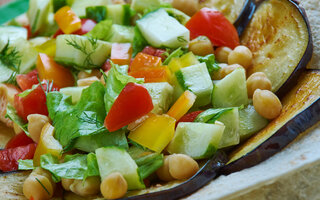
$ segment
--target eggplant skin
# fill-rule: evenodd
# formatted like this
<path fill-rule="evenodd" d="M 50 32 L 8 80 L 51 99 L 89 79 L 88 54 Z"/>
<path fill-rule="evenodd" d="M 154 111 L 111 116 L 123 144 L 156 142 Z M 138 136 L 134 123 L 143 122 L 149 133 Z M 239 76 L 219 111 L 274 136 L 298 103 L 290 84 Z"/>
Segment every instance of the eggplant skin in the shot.
<path fill-rule="evenodd" d="M 229 157 L 229 162 L 222 170 L 222 174 L 229 174 L 255 165 L 265 160 L 280 151 L 291 142 L 300 134 L 319 122 L 320 118 L 320 71 L 308 71 L 303 73 L 296 87 L 289 92 L 283 99 L 283 107 L 282 112 L 278 118 L 269 123 L 269 125 L 232 152 Z"/>
<path fill-rule="evenodd" d="M 241 37 L 241 43 L 249 48 L 253 54 L 253 66 L 248 71 L 248 76 L 255 72 L 264 72 L 272 82 L 272 91 L 275 92 L 279 90 L 286 82 L 290 77 L 298 74 L 293 73 L 303 57 L 311 40 L 308 25 L 303 16 L 292 2 L 287 0 L 266 0 L 257 9 L 249 25 Z M 306 65 L 309 60 L 302 64 Z"/>

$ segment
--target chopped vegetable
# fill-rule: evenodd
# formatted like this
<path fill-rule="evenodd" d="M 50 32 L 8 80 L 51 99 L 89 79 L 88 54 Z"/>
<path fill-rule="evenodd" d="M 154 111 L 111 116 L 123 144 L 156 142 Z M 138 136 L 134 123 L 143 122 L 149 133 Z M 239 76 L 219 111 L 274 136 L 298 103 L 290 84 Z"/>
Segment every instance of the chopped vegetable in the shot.
<path fill-rule="evenodd" d="M 73 12 L 69 6 L 65 6 L 61 8 L 55 13 L 54 17 L 61 30 L 66 34 L 70 34 L 80 29 L 81 27 L 81 19 Z"/>
<path fill-rule="evenodd" d="M 207 8 L 203 8 L 195 14 L 191 18 L 187 23 L 186 26 L 189 30 L 191 39 L 195 39 L 199 36 L 207 36 L 215 46 L 226 46 L 232 49 L 239 45 L 239 37 L 237 32 L 235 28 L 222 13 L 216 10 Z"/>
<path fill-rule="evenodd" d="M 114 43 L 112 44 L 111 55 L 111 60 L 114 64 L 123 65 L 129 65 L 131 61 L 132 51 L 132 47 L 130 43 Z"/>
<path fill-rule="evenodd" d="M 36 70 L 32 70 L 32 71 L 26 74 L 20 74 L 16 76 L 16 80 L 19 86 L 23 91 L 29 89 L 31 89 L 33 85 L 34 85 L 39 83 L 37 78 L 38 74 L 38 71 Z"/>
<path fill-rule="evenodd" d="M 195 95 L 191 92 L 187 90 L 187 91 L 184 92 L 170 109 L 167 114 L 172 117 L 179 121 L 183 115 L 185 115 L 193 105 L 197 97 L 196 95 Z"/>
<path fill-rule="evenodd" d="M 13 148 L 2 150 L 0 150 L 0 170 L 4 172 L 13 171 L 17 170 L 18 168 L 18 160 L 32 159 L 35 151 L 36 149 L 36 144 L 32 143 L 25 146 L 21 146 Z"/>
<path fill-rule="evenodd" d="M 23 146 L 34 143 L 32 139 L 25 134 L 27 133 L 22 132 L 18 134 L 9 140 L 5 147 L 6 149 L 15 148 L 21 146 Z"/>
<path fill-rule="evenodd" d="M 158 152 L 162 152 L 162 150 L 166 147 L 173 137 L 174 133 L 175 125 L 176 120 L 173 118 L 167 115 L 153 115 L 148 118 L 137 128 L 129 134 L 128 138 L 139 144 L 152 150 Z"/>
<path fill-rule="evenodd" d="M 161 66 L 162 64 L 161 58 L 154 56 L 149 55 L 144 53 L 138 53 L 135 57 L 130 66 L 130 70 L 131 72 L 133 71 L 148 70 L 153 68 L 157 68 Z"/>
<path fill-rule="evenodd" d="M 37 61 L 37 65 L 36 67 L 38 71 L 40 79 L 43 80 L 47 80 L 51 81 L 60 88 L 71 86 L 75 85 L 75 81 L 73 76 L 70 70 L 56 63 L 53 58 L 52 58 L 45 54 L 41 53 L 39 53 Z"/>
<path fill-rule="evenodd" d="M 61 158 L 63 149 L 59 142 L 54 138 L 54 127 L 49 123 L 47 123 L 42 129 L 38 145 L 37 146 L 33 160 L 34 164 L 34 166 L 40 166 L 40 159 L 41 155 L 46 154 L 52 154 L 52 155 L 57 157 L 58 159 Z"/>
<path fill-rule="evenodd" d="M 153 108 L 152 100 L 146 88 L 140 85 L 133 83 L 128 83 L 121 92 L 113 104 L 105 120 L 104 124 L 108 130 L 112 132 L 117 130 L 123 127 L 149 113 Z"/>

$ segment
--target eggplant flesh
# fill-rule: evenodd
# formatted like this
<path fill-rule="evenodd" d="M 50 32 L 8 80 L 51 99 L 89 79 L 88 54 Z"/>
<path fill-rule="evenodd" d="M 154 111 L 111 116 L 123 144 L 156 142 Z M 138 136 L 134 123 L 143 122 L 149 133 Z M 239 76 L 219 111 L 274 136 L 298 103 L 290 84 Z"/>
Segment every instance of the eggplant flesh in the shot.
<path fill-rule="evenodd" d="M 253 54 L 253 66 L 248 71 L 248 75 L 257 72 L 264 72 L 271 81 L 272 83 L 272 91 L 276 92 L 288 80 L 295 70 L 307 49 L 310 40 L 309 35 L 308 25 L 294 4 L 287 0 L 267 0 L 260 4 L 251 21 L 241 37 L 241 43 L 249 48 Z"/>
<path fill-rule="evenodd" d="M 228 163 L 224 169 L 222 170 L 224 174 L 229 174 L 255 165 L 263 161 L 278 152 L 296 138 L 300 134 L 315 125 L 320 119 L 320 71 L 309 71 L 304 73 L 303 73 L 296 87 L 289 92 L 283 99 L 283 107 L 281 115 L 271 122 L 262 130 L 243 144 L 237 148 L 230 154 Z"/>

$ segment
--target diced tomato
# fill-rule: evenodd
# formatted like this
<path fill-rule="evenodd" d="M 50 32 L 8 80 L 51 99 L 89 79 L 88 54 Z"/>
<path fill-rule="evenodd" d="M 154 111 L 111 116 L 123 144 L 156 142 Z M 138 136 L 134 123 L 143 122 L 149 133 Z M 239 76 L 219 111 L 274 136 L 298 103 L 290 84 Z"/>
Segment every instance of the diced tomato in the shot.
<path fill-rule="evenodd" d="M 39 82 L 37 78 L 38 72 L 37 70 L 34 70 L 26 74 L 20 74 L 16 76 L 16 79 L 19 86 L 23 91 L 29 89 L 31 89 L 34 84 L 38 84 Z"/>
<path fill-rule="evenodd" d="M 106 116 L 104 124 L 107 129 L 112 132 L 117 130 L 125 126 L 147 114 L 153 109 L 153 104 L 150 95 L 145 87 L 141 85 L 134 83 L 128 83 L 118 96 L 111 108 L 107 116 Z"/>
<path fill-rule="evenodd" d="M 27 96 L 23 97 L 18 96 L 18 94 L 15 95 L 14 100 L 14 106 L 17 111 L 18 115 L 24 119 L 26 122 L 27 120 L 27 116 L 30 114 L 37 114 L 48 115 L 48 112 L 46 102 L 46 95 L 44 90 L 47 90 L 48 84 L 45 80 L 42 84 L 42 88 L 40 85 L 32 90 Z M 50 87 L 50 91 L 55 91 L 59 90 L 59 88 L 53 84 L 51 89 Z"/>
<path fill-rule="evenodd" d="M 204 112 L 202 111 L 196 111 L 189 113 L 183 116 L 176 124 L 177 127 L 178 123 L 183 122 L 194 122 L 194 121 L 200 113 Z"/>
<path fill-rule="evenodd" d="M 111 59 L 107 59 L 105 63 L 103 64 L 102 69 L 104 72 L 108 72 L 111 68 L 112 66 L 110 60 Z"/>
<path fill-rule="evenodd" d="M 28 145 L 29 144 L 34 143 L 32 139 L 29 137 L 23 132 L 20 133 L 12 138 L 13 139 L 10 139 L 8 143 L 7 143 L 5 148 L 8 149 L 17 147 L 22 146 Z"/>
<path fill-rule="evenodd" d="M 60 88 L 71 86 L 74 86 L 75 81 L 73 76 L 70 70 L 55 62 L 53 58 L 43 53 L 39 53 L 37 60 L 36 67 L 39 73 L 39 76 L 41 80 L 45 79 L 51 81 Z"/>
<path fill-rule="evenodd" d="M 27 39 L 29 39 L 30 38 L 32 33 L 31 34 L 31 30 L 30 25 L 24 25 L 26 26 L 22 26 L 26 29 L 27 29 Z"/>
<path fill-rule="evenodd" d="M 17 170 L 18 168 L 18 160 L 32 159 L 34 155 L 36 148 L 36 144 L 34 143 L 14 148 L 7 149 L 3 150 L 0 151 L 0 170 L 4 172 L 13 171 Z"/>
<path fill-rule="evenodd" d="M 114 43 L 112 44 L 111 55 L 111 59 L 114 64 L 123 65 L 129 65 L 131 61 L 132 53 L 132 45 L 129 43 Z"/>
<path fill-rule="evenodd" d="M 55 38 L 59 36 L 59 35 L 63 35 L 64 34 L 62 30 L 60 29 L 59 28 L 53 36 L 53 38 Z"/>
<path fill-rule="evenodd" d="M 163 54 L 167 51 L 163 49 L 158 49 L 150 46 L 146 46 L 142 51 L 142 53 L 143 53 L 154 56 L 160 57 L 162 60 L 163 62 L 166 58 L 167 57 Z"/>
<path fill-rule="evenodd" d="M 89 32 L 94 28 L 97 23 L 93 20 L 89 19 L 81 19 L 81 24 L 82 24 L 81 28 L 73 33 L 71 34 L 82 35 L 83 35 Z M 59 30 L 53 35 L 53 38 L 55 38 L 60 35 L 64 34 L 64 33 L 61 29 L 57 29 Z"/>
<path fill-rule="evenodd" d="M 161 58 L 154 56 L 143 53 L 138 53 L 132 62 L 130 66 L 131 73 L 132 72 L 134 71 L 147 70 L 152 68 L 156 68 L 161 66 L 162 64 Z"/>
<path fill-rule="evenodd" d="M 97 23 L 94 20 L 90 19 L 81 19 L 81 25 L 82 23 L 81 29 L 80 29 L 77 31 L 71 34 L 83 35 L 89 32 L 94 28 Z"/>
<path fill-rule="evenodd" d="M 222 13 L 216 10 L 207 8 L 203 8 L 195 14 L 187 23 L 186 26 L 190 31 L 190 35 L 191 39 L 195 39 L 199 36 L 207 36 L 215 46 L 226 46 L 232 48 L 232 49 L 239 45 L 239 37 L 236 29 L 235 28 Z"/>

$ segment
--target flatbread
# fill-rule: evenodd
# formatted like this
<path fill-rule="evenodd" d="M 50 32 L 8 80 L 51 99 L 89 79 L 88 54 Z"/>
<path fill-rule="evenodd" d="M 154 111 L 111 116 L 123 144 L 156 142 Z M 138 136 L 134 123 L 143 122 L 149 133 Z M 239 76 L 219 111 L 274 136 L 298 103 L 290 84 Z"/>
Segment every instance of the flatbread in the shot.
<path fill-rule="evenodd" d="M 300 1 L 300 5 L 304 8 L 307 14 L 311 27 L 313 40 L 314 48 L 314 52 L 312 60 L 309 64 L 307 68 L 312 69 L 320 69 L 320 1 L 318 0 L 302 0 Z"/>

